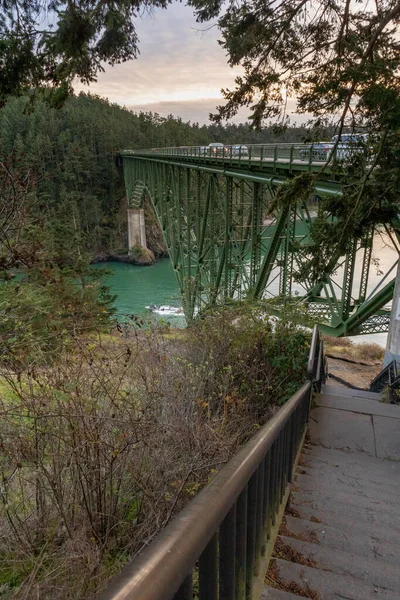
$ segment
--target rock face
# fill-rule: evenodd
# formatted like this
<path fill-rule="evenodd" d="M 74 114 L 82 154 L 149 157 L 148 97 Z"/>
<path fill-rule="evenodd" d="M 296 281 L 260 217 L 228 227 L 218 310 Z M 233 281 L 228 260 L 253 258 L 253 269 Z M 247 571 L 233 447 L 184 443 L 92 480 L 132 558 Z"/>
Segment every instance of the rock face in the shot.
<path fill-rule="evenodd" d="M 130 249 L 129 258 L 133 258 L 135 264 L 142 265 L 149 265 L 153 264 L 156 260 L 153 252 L 148 248 L 141 247 L 137 246 Z"/>
<path fill-rule="evenodd" d="M 92 259 L 91 263 L 98 263 L 115 261 L 116 262 L 121 262 L 143 266 L 148 266 L 153 264 L 156 260 L 154 254 L 151 250 L 138 247 L 131 249 L 131 254 L 119 254 L 111 252 L 103 252 L 97 255 Z"/>
<path fill-rule="evenodd" d="M 127 208 L 126 199 L 122 199 L 119 213 L 117 227 L 115 231 L 115 238 L 111 242 L 117 250 L 111 248 L 95 254 L 91 262 L 94 263 L 114 261 L 146 266 L 153 264 L 159 258 L 168 257 L 168 251 L 164 241 L 162 231 L 157 218 L 152 204 L 150 199 L 147 195 L 143 202 L 145 226 L 146 242 L 147 248 L 143 248 L 139 246 L 131 248 L 130 253 L 127 252 L 128 244 L 128 233 Z"/>

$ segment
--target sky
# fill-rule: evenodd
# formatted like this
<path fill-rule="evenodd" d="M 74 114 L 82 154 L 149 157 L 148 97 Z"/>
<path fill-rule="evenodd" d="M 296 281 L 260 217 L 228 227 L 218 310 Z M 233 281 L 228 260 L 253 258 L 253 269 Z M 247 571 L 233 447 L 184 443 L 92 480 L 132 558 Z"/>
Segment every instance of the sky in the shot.
<path fill-rule="evenodd" d="M 234 88 L 234 77 L 243 72 L 240 66 L 232 68 L 228 65 L 225 52 L 217 42 L 221 35 L 216 26 L 208 24 L 197 24 L 191 8 L 179 3 L 174 3 L 165 10 L 156 9 L 152 15 L 146 14 L 136 21 L 140 53 L 137 59 L 112 67 L 105 65 L 105 72 L 100 74 L 97 82 L 90 85 L 90 91 L 135 111 L 152 111 L 164 116 L 172 113 L 186 121 L 198 122 L 202 124 L 209 123 L 209 113 L 214 112 L 217 105 L 224 102 L 220 90 L 227 87 Z M 233 122 L 243 122 L 247 120 L 249 109 L 242 109 Z M 89 88 L 81 86 L 76 86 L 77 90 Z"/>

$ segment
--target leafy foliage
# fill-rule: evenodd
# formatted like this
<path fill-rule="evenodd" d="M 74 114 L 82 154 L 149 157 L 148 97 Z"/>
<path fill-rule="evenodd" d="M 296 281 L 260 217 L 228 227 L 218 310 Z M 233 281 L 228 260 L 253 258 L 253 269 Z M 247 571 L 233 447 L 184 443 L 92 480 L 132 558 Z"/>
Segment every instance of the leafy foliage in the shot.
<path fill-rule="evenodd" d="M 306 0 L 284 0 L 278 4 L 274 1 L 252 0 L 244 2 L 231 2 L 227 6 L 222 1 L 190 0 L 201 22 L 217 17 L 223 36 L 222 45 L 228 54 L 230 65 L 243 64 L 245 75 L 236 79 L 236 90 L 223 92 L 228 104 L 220 108 L 217 120 L 233 116 L 241 105 L 252 106 L 254 124 L 259 126 L 265 117 L 276 117 L 285 111 L 285 97 L 295 96 L 299 111 L 321 116 L 342 113 L 342 125 L 349 114 L 354 123 L 372 107 L 375 114 L 377 96 L 383 93 L 382 111 L 388 116 L 384 105 L 390 105 L 391 119 L 398 112 L 397 73 L 400 61 L 400 43 L 394 29 L 400 18 L 400 8 L 397 0 L 385 0 L 365 9 L 361 5 L 344 0 L 334 3 L 329 0 L 320 0 L 316 3 Z"/>
<path fill-rule="evenodd" d="M 109 318 L 113 313 L 112 300 L 106 288 L 102 287 L 99 280 L 101 273 L 84 269 L 81 281 L 77 280 L 77 266 L 69 272 L 58 268 L 46 269 L 30 271 L 27 280 L 10 281 L 0 286 L 0 312 L 2 316 L 0 324 L 0 362 L 11 365 L 16 372 L 49 362 L 53 362 L 65 345 L 69 346 L 77 336 L 90 331 L 109 327 Z"/>
<path fill-rule="evenodd" d="M 11 95 L 19 95 L 33 89 L 41 89 L 45 98 L 55 107 L 60 107 L 71 91 L 74 77 L 85 83 L 94 81 L 98 72 L 104 70 L 102 63 L 113 65 L 136 57 L 138 52 L 138 39 L 134 24 L 134 18 L 138 16 L 140 9 L 149 10 L 153 7 L 165 8 L 171 0 L 146 0 L 139 2 L 128 0 L 77 0 L 73 2 L 64 2 L 64 0 L 1 0 L 0 5 L 0 106 Z"/>
<path fill-rule="evenodd" d="M 244 75 L 237 78 L 235 89 L 222 91 L 226 102 L 212 118 L 218 123 L 235 115 L 241 106 L 250 107 L 253 126 L 258 129 L 267 118 L 281 119 L 284 125 L 287 101 L 292 98 L 297 104 L 297 112 L 312 114 L 315 132 L 328 121 L 335 120 L 338 137 L 346 130 L 369 133 L 370 154 L 355 153 L 352 158 L 336 165 L 336 170 L 344 181 L 343 198 L 323 200 L 319 219 L 312 226 L 309 260 L 303 273 L 316 281 L 332 270 L 337 259 L 347 251 L 353 240 L 363 238 L 371 228 L 391 223 L 398 229 L 394 219 L 399 211 L 400 165 L 400 87 L 399 83 L 400 47 L 398 28 L 400 21 L 400 6 L 397 0 L 385 0 L 365 5 L 344 0 L 333 3 L 329 0 L 285 0 L 281 2 L 258 0 L 224 3 L 220 0 L 190 0 L 201 22 L 216 17 L 223 36 L 221 43 L 227 52 L 230 64 L 244 66 Z"/>

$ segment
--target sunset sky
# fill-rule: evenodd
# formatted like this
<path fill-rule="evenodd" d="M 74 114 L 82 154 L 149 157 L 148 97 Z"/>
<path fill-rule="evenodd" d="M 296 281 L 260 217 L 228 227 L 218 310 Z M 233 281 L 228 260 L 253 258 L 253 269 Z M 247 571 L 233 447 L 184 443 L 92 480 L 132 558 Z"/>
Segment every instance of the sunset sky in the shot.
<path fill-rule="evenodd" d="M 140 52 L 138 59 L 113 67 L 106 66 L 106 72 L 99 75 L 98 82 L 89 86 L 91 91 L 136 111 L 143 110 L 157 112 L 163 116 L 171 113 L 186 120 L 196 121 L 202 124 L 208 122 L 208 116 L 222 100 L 220 90 L 224 87 L 234 87 L 234 77 L 242 72 L 240 67 L 230 68 L 223 50 L 217 41 L 220 36 L 218 28 L 196 23 L 192 9 L 177 3 L 169 6 L 167 10 L 155 10 L 153 15 L 145 15 L 136 21 L 136 25 L 140 40 L 139 44 Z M 248 109 L 243 109 L 233 121 L 244 122 L 249 113 Z"/>

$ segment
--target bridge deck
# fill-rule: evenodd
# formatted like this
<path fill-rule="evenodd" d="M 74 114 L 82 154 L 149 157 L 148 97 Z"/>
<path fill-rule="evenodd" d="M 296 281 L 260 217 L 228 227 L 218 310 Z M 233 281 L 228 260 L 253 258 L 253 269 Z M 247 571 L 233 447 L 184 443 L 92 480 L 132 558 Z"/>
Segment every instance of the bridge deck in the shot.
<path fill-rule="evenodd" d="M 223 155 L 199 154 L 198 149 L 173 148 L 175 149 L 163 149 L 126 151 L 122 152 L 122 157 L 157 161 L 189 166 L 193 167 L 195 165 L 197 169 L 208 169 L 212 167 L 215 172 L 220 168 L 222 173 L 228 169 L 235 169 L 236 176 L 245 176 L 249 178 L 250 174 L 261 179 L 273 177 L 273 183 L 278 185 L 284 181 L 289 174 L 298 174 L 302 172 L 315 172 L 318 176 L 318 192 L 324 194 L 341 194 L 342 183 L 340 174 L 336 172 L 336 167 L 332 159 L 326 160 L 308 160 L 298 157 L 298 148 L 296 153 L 290 152 L 288 148 L 280 148 L 284 155 L 274 152 L 272 156 L 259 155 L 255 156 L 250 154 L 242 157 L 229 155 L 229 151 Z"/>
<path fill-rule="evenodd" d="M 275 546 L 275 562 L 271 562 L 269 574 L 279 588 L 264 587 L 262 599 L 291 600 L 301 597 L 324 600 L 336 599 L 363 600 L 370 598 L 398 599 L 400 595 L 400 580 L 398 568 L 398 539 L 400 532 L 400 407 L 382 403 L 379 395 L 325 385 L 311 414 L 310 427 L 310 443 L 305 446 L 293 488 L 290 505 Z"/>

